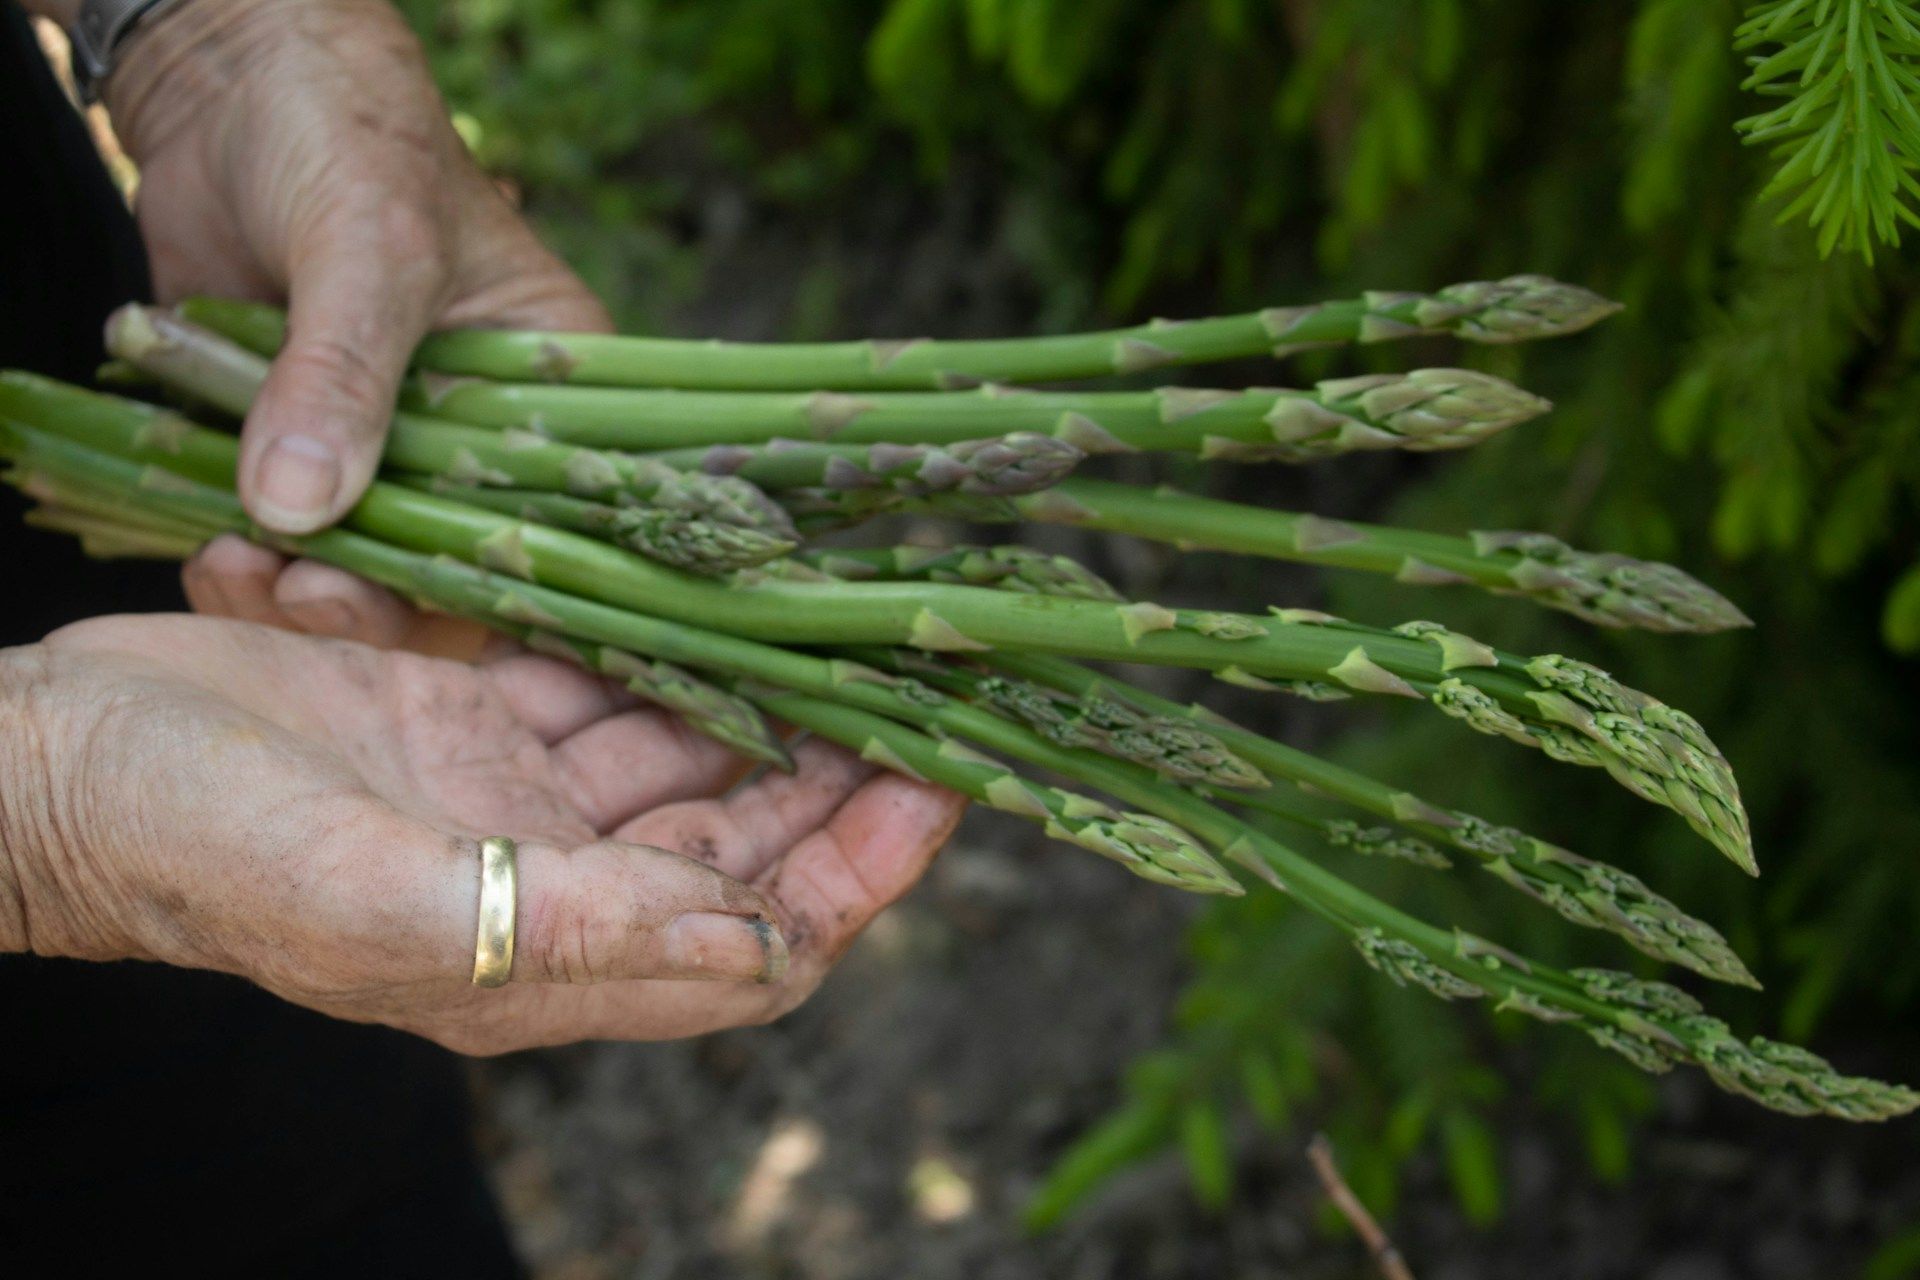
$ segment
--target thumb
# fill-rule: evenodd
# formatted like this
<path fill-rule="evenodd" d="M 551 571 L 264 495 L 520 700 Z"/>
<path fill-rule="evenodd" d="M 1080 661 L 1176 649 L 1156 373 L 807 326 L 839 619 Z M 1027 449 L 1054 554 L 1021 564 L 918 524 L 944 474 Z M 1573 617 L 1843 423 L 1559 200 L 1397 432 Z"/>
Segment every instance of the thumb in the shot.
<path fill-rule="evenodd" d="M 439 232 L 432 216 L 399 202 L 386 207 L 337 214 L 318 223 L 296 247 L 290 271 L 287 337 L 242 429 L 239 493 L 249 512 L 267 528 L 290 534 L 308 533 L 335 522 L 360 498 L 378 465 L 406 362 L 434 316 L 446 278 Z"/>
<path fill-rule="evenodd" d="M 512 981 L 588 984 L 611 980 L 671 978 L 770 983 L 786 974 L 788 950 L 768 904 L 750 887 L 698 861 L 656 847 L 600 842 L 567 851 L 538 843 L 521 844 L 518 855 L 518 904 Z"/>

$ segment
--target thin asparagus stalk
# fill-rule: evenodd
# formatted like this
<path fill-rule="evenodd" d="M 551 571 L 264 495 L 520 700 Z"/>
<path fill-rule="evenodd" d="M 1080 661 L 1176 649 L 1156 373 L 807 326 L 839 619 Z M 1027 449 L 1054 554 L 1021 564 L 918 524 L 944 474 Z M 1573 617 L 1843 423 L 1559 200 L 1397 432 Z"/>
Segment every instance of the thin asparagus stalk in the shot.
<path fill-rule="evenodd" d="M 1535 747 L 1564 762 L 1600 767 L 1642 798 L 1672 809 L 1744 869 L 1754 871 L 1750 837 L 1732 774 L 1697 722 L 1588 666 L 1561 658 L 1516 659 L 1446 632 L 1400 635 L 1326 623 L 1324 615 L 1280 611 L 1270 618 L 1166 608 L 1146 602 L 1124 605 L 942 584 L 759 581 L 724 585 L 691 578 L 597 541 L 378 482 L 349 518 L 356 529 L 412 549 L 453 555 L 602 600 L 775 643 L 899 643 L 931 651 L 978 652 L 1007 647 L 1078 657 L 1195 667 L 1268 679 L 1331 682 L 1359 692 L 1423 698 L 1477 730 Z M 236 442 L 146 407 L 19 375 L 0 377 L 0 409 L 37 427 L 217 485 L 232 486 Z"/>
<path fill-rule="evenodd" d="M 1498 281 L 1455 284 L 1432 294 L 1369 292 L 1360 298 L 1205 319 L 1155 322 L 1099 332 L 997 340 L 877 340 L 831 343 L 740 343 L 560 333 L 517 333 L 471 330 L 431 334 L 415 355 L 422 369 L 512 381 L 543 381 L 616 386 L 770 390 L 955 389 L 991 382 L 1022 383 L 1092 378 L 1239 358 L 1286 355 L 1309 348 L 1443 333 L 1480 343 L 1510 343 L 1577 332 L 1618 310 L 1618 306 L 1586 290 L 1538 276 L 1518 275 Z M 285 321 L 270 309 L 211 298 L 183 303 L 183 314 L 223 331 L 248 333 L 256 345 L 277 348 Z"/>
<path fill-rule="evenodd" d="M 1069 557 L 1038 552 L 1019 545 L 977 546 L 964 544 L 941 549 L 905 546 L 874 549 L 852 548 L 796 552 L 790 559 L 761 566 L 759 572 L 806 581 L 837 580 L 866 581 L 930 581 L 988 587 L 1031 594 L 1058 595 L 1124 604 L 1124 597 L 1102 578 Z"/>
<path fill-rule="evenodd" d="M 136 527 L 112 519 L 51 506 L 42 506 L 25 511 L 22 518 L 26 525 L 49 532 L 65 534 L 78 540 L 84 553 L 94 559 L 148 559 L 168 561 L 185 560 L 199 548 L 204 539 L 180 537 L 156 530 Z"/>
<path fill-rule="evenodd" d="M 1232 723 L 1199 706 L 1186 706 L 1063 659 L 1005 651 L 981 656 L 980 661 L 999 672 L 1088 702 L 1112 700 L 1163 720 L 1185 721 L 1206 732 L 1237 758 L 1272 777 L 1327 796 L 1392 823 L 1419 838 L 1417 844 L 1396 839 L 1391 828 L 1324 827 L 1322 832 L 1335 844 L 1362 852 L 1380 852 L 1434 865 L 1424 852 L 1428 840 L 1454 849 L 1506 883 L 1546 905 L 1573 923 L 1614 933 L 1644 953 L 1720 981 L 1757 988 L 1751 972 L 1716 930 L 1685 912 L 1630 874 L 1527 834 L 1430 801 Z M 1233 802 L 1271 810 L 1271 792 L 1219 796 Z M 1299 819 L 1299 811 L 1283 809 L 1280 816 Z"/>
<path fill-rule="evenodd" d="M 1500 594 L 1519 595 L 1599 625 L 1667 632 L 1713 632 L 1752 624 L 1732 603 L 1675 567 L 1618 555 L 1582 552 L 1544 533 L 1476 532 L 1463 538 L 1266 509 L 1159 488 L 1151 489 L 1077 477 L 1039 494 L 980 503 L 945 494 L 918 501 L 916 509 L 974 520 L 1024 519 L 1122 533 L 1194 549 L 1222 551 L 1385 574 L 1412 585 L 1474 584 Z"/>
<path fill-rule="evenodd" d="M 216 533 L 236 532 L 279 548 L 326 558 L 325 552 L 269 535 L 254 525 L 231 491 L 204 485 L 168 471 L 97 452 L 61 438 L 0 422 L 0 452 L 16 461 L 4 480 L 34 498 L 88 494 L 86 514 L 50 507 L 40 509 L 44 524 L 92 538 L 105 554 L 134 554 L 184 559 Z M 751 704 L 666 662 L 648 661 L 608 650 L 600 656 L 592 669 L 623 684 L 631 691 L 682 716 L 691 726 L 743 754 L 787 770 L 793 765 L 784 745 Z M 417 586 L 412 577 L 396 575 L 390 565 L 396 555 L 410 564 L 419 558 L 340 533 L 335 541 L 361 556 L 358 560 L 335 553 L 331 563 L 369 571 L 367 575 L 405 592 Z M 511 633 L 518 624 L 500 618 L 492 624 Z"/>
<path fill-rule="evenodd" d="M 1882 1119 L 1920 1107 L 1920 1093 L 1840 1073 L 1804 1049 L 1756 1038 L 1743 1044 L 1684 992 L 1599 969 L 1562 974 L 1459 931 L 1449 934 L 1380 902 L 1190 793 L 1168 788 L 1144 768 L 1051 746 L 1004 720 L 961 707 L 979 723 L 981 744 L 1083 780 L 1221 848 L 1351 935 L 1366 961 L 1397 982 L 1413 982 L 1446 999 L 1498 995 L 1503 1008 L 1574 1025 L 1647 1070 L 1662 1071 L 1678 1060 L 1701 1065 L 1719 1085 L 1794 1114 L 1824 1113 L 1858 1120 Z M 838 699 L 894 685 L 840 665 L 595 604 L 537 586 L 503 582 L 490 605 L 515 618 L 566 627 L 565 613 L 583 631 L 604 624 L 634 650 L 719 670 L 813 665 L 808 680 L 826 678 L 836 692 L 825 701 L 747 685 L 736 686 L 773 713 L 801 724 L 814 720 L 823 733 L 847 723 L 846 735 L 881 744 L 875 755 L 904 759 L 878 732 L 887 719 L 850 720 Z M 178 518 L 208 518 L 211 527 L 252 528 L 232 495 L 29 431 L 8 431 L 1 438 L 15 460 L 33 461 L 41 443 L 55 459 L 75 460 L 74 478 Z M 305 539 L 279 540 L 289 548 L 392 583 L 408 578 L 424 591 L 440 574 L 490 590 L 486 575 L 452 561 L 424 559 L 337 529 Z M 894 700 L 909 720 L 915 707 L 956 705 L 927 692 Z M 967 752 L 934 750 L 935 757 L 969 759 Z M 1052 813 L 1036 798 L 1036 816 Z"/>
<path fill-rule="evenodd" d="M 1167 717 L 1144 713 L 1117 698 L 1093 694 L 1063 697 L 1037 682 L 992 675 L 962 668 L 935 657 L 914 658 L 886 648 L 847 647 L 841 651 L 855 660 L 930 681 L 945 692 L 956 694 L 1022 725 L 1057 746 L 1085 748 L 1146 767 L 1159 776 L 1180 782 L 1238 789 L 1259 789 L 1269 786 L 1267 775 L 1229 749 L 1217 736 L 1188 717 Z"/>
<path fill-rule="evenodd" d="M 102 496 L 88 486 L 67 482 L 52 474 L 20 469 L 9 477 L 9 482 L 26 496 L 43 505 L 44 510 L 94 522 L 101 527 L 110 523 L 127 533 L 142 532 L 180 541 L 197 539 L 201 534 L 195 524 L 140 509 L 131 509 Z"/>
<path fill-rule="evenodd" d="M 446 478 L 390 474 L 394 482 L 453 497 L 465 503 L 528 520 L 594 536 L 657 561 L 708 577 L 759 566 L 794 551 L 797 542 L 766 530 L 720 522 L 654 503 L 622 506 L 538 490 L 493 488 L 460 484 Z"/>
<path fill-rule="evenodd" d="M 559 444 L 525 433 L 509 435 L 399 412 L 392 423 L 385 454 L 386 465 L 405 471 L 443 476 L 458 484 L 545 489 L 574 496 L 650 503 L 716 523 L 728 523 L 789 540 L 795 535 L 790 519 L 758 489 L 741 479 L 693 474 L 628 455 Z M 107 347 L 118 357 L 165 383 L 200 397 L 227 412 L 244 416 L 265 381 L 269 368 L 267 360 L 213 332 L 156 309 L 131 304 L 116 311 L 107 324 Z"/>
<path fill-rule="evenodd" d="M 662 450 L 636 455 L 680 470 L 718 476 L 739 476 L 764 489 L 783 493 L 824 489 L 917 496 L 945 492 L 982 496 L 1006 496 L 1046 489 L 1068 476 L 1086 455 L 1075 445 L 1044 434 L 1018 432 L 937 444 L 840 444 L 777 438 L 758 445 L 728 445 Z"/>
<path fill-rule="evenodd" d="M 623 684 L 629 691 L 680 716 L 689 726 L 746 756 L 791 773 L 795 765 L 786 747 L 753 703 L 691 674 L 682 667 L 608 647 L 577 642 L 500 615 L 462 610 L 536 651 L 556 656 Z"/>
<path fill-rule="evenodd" d="M 948 443 L 1017 431 L 1049 435 L 1092 454 L 1146 451 L 1182 452 L 1235 461 L 1307 462 L 1350 452 L 1389 449 L 1431 451 L 1466 447 L 1548 410 L 1549 403 L 1493 376 L 1456 368 L 1321 381 L 1311 390 L 1255 388 L 1235 392 L 1170 386 L 1148 391 L 1041 392 L 995 384 L 964 392 L 712 392 L 509 383 L 428 375 L 407 384 L 402 407 L 479 425 L 528 429 L 576 444 L 636 451 L 755 442 L 790 436 L 848 443 Z"/>
<path fill-rule="evenodd" d="M 991 807 L 1042 821 L 1047 834 L 1108 857 L 1144 879 L 1196 892 L 1238 895 L 1245 891 L 1192 836 L 1173 824 L 1146 814 L 1121 812 L 1086 796 L 1033 782 L 950 739 L 944 741 L 882 717 L 829 700 L 771 689 L 754 694 L 770 713 L 831 740 L 858 748 L 867 759 L 908 775 L 939 784 Z"/>

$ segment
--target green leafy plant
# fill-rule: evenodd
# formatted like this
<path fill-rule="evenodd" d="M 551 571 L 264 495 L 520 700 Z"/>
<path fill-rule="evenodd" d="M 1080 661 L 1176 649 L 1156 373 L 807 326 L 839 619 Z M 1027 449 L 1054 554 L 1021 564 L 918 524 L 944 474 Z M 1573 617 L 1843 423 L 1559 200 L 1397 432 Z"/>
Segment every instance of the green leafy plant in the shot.
<path fill-rule="evenodd" d="M 1920 8 L 1901 0 L 1772 0 L 1755 6 L 1735 34 L 1736 49 L 1766 51 L 1752 59 L 1752 70 L 1742 87 L 1781 100 L 1777 106 L 1738 122 L 1748 141 L 1770 148 L 1780 165 L 1760 197 L 1788 196 L 1781 220 L 1803 215 L 1813 226 L 1823 255 L 1840 245 L 1871 260 L 1874 244 L 1898 245 L 1901 226 L 1918 223 L 1911 201 L 1920 191 L 1912 176 L 1920 155 Z"/>

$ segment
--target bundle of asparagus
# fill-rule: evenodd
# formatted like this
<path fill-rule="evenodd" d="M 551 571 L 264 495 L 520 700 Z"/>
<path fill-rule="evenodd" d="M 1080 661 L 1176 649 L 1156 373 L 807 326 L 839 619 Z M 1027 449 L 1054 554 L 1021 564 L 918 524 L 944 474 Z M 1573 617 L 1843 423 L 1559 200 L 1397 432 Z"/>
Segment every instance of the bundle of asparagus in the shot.
<path fill-rule="evenodd" d="M 1473 935 L 1420 920 L 1363 891 L 1291 842 L 1445 868 L 1463 859 L 1578 925 L 1608 931 L 1646 955 L 1729 984 L 1758 985 L 1721 935 L 1624 871 L 1427 799 L 1118 680 L 1091 661 L 1195 667 L 1236 685 L 1318 698 L 1387 695 L 1424 701 L 1468 726 L 1610 774 L 1636 795 L 1674 811 L 1741 868 L 1756 871 L 1745 813 L 1729 766 L 1695 720 L 1581 661 L 1510 654 L 1430 621 L 1378 628 L 1299 608 L 1255 614 L 1177 609 L 1127 598 L 1076 561 L 1011 545 L 803 549 L 807 534 L 905 510 L 979 520 L 1036 520 L 1525 596 L 1603 625 L 1701 633 L 1746 624 L 1733 605 L 1676 568 L 1580 551 L 1540 534 L 1438 535 L 1280 512 L 1069 475 L 1089 455 L 1139 450 L 1294 463 L 1365 449 L 1456 449 L 1541 413 L 1546 402 L 1487 374 L 1447 369 L 1329 381 L 1308 389 L 1019 390 L 1011 384 L 1060 381 L 1421 333 L 1504 343 L 1575 332 L 1615 309 L 1592 293 L 1535 276 L 1098 333 L 1007 341 L 749 345 L 557 334 L 446 332 L 423 343 L 396 413 L 382 476 L 341 528 L 293 539 L 254 526 L 234 495 L 237 439 L 173 409 L 17 373 L 0 374 L 0 446 L 40 525 L 74 534 L 99 555 L 183 556 L 225 531 L 348 569 L 627 684 L 748 756 L 785 765 L 777 721 L 846 745 L 885 767 L 947 786 L 1162 883 L 1202 893 L 1240 894 L 1242 872 L 1283 892 L 1351 938 L 1366 962 L 1396 982 L 1573 1026 L 1652 1072 L 1694 1063 L 1724 1087 L 1791 1113 L 1880 1120 L 1920 1106 L 1914 1090 L 1841 1074 L 1810 1052 L 1757 1037 L 1742 1041 L 1678 987 L 1606 969 L 1556 970 Z M 130 306 L 109 323 L 108 350 L 123 367 L 199 409 L 244 415 L 285 332 L 272 308 L 201 298 L 170 312 Z"/>

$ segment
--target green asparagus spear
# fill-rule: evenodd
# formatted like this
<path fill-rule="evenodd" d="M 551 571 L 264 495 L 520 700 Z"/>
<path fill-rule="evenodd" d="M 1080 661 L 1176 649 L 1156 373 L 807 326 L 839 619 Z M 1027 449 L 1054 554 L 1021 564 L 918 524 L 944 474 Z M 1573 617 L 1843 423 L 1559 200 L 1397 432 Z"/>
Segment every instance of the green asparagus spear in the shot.
<path fill-rule="evenodd" d="M 1520 660 L 1444 632 L 1406 636 L 1327 622 L 1325 616 L 1278 610 L 1271 618 L 1166 608 L 1146 602 L 1123 605 L 951 585 L 877 582 L 817 584 L 776 581 L 723 585 L 687 577 L 605 544 L 393 485 L 377 482 L 349 518 L 362 532 L 418 550 L 454 555 L 606 601 L 773 642 L 906 644 L 929 651 L 978 652 L 1003 648 L 1241 673 L 1248 678 L 1332 682 L 1354 691 L 1425 699 L 1476 730 L 1535 747 L 1562 761 L 1601 768 L 1648 801 L 1673 809 L 1745 870 L 1755 870 L 1745 816 L 1730 770 L 1696 722 L 1590 667 L 1559 658 Z M 0 411 L 98 448 L 176 469 L 210 484 L 232 485 L 235 441 L 142 406 L 11 373 L 0 378 Z M 155 420 L 165 421 L 164 439 L 155 438 Z"/>
<path fill-rule="evenodd" d="M 1581 552 L 1548 535 L 1529 533 L 1474 533 L 1465 538 L 1322 518 L 1191 495 L 1165 488 L 1150 490 L 1109 481 L 1075 478 L 1040 494 L 982 502 L 944 494 L 916 502 L 917 509 L 974 520 L 1026 519 L 1122 533 L 1194 549 L 1225 551 L 1385 574 L 1412 585 L 1474 584 L 1500 594 L 1520 595 L 1599 625 L 1667 632 L 1711 632 L 1750 625 L 1750 620 L 1722 596 L 1673 566 L 1616 555 Z"/>
<path fill-rule="evenodd" d="M 1756 1038 L 1743 1044 L 1681 991 L 1602 970 L 1559 973 L 1459 931 L 1448 934 L 1378 901 L 1195 796 L 1168 788 L 1144 768 L 1052 746 L 997 717 L 960 708 L 981 745 L 1087 781 L 1169 824 L 1178 824 L 1253 869 L 1351 936 L 1367 961 L 1397 982 L 1417 984 L 1445 999 L 1500 996 L 1500 1007 L 1574 1025 L 1647 1070 L 1666 1070 L 1674 1061 L 1700 1064 L 1719 1085 L 1795 1114 L 1823 1113 L 1859 1120 L 1882 1119 L 1920 1107 L 1920 1093 L 1840 1073 L 1806 1050 Z M 637 651 L 712 669 L 741 671 L 831 686 L 812 698 L 738 685 L 773 712 L 800 722 L 824 708 L 816 729 L 829 734 L 849 719 L 837 701 L 876 689 L 909 720 L 940 695 L 908 696 L 887 682 L 834 663 L 593 603 L 534 585 L 503 582 L 489 605 L 520 621 L 610 636 Z M 17 461 L 70 463 L 66 476 L 134 505 L 147 505 L 172 518 L 208 520 L 209 528 L 252 528 L 232 495 L 30 431 L 7 431 L 0 441 Z M 428 559 L 337 529 L 282 545 L 397 585 L 411 582 L 428 596 L 436 575 L 492 592 L 485 574 L 454 562 Z M 873 742 L 886 721 L 877 710 L 872 721 L 854 720 L 849 733 Z M 883 742 L 874 755 L 904 762 L 899 746 Z M 1038 800 L 1036 817 L 1051 812 Z M 1172 840 L 1158 826 L 1152 836 Z"/>
<path fill-rule="evenodd" d="M 1349 452 L 1388 449 L 1428 451 L 1466 447 L 1547 410 L 1547 402 L 1489 375 L 1454 368 L 1425 370 L 1324 381 L 1309 390 L 1255 388 L 1236 392 L 1171 386 L 1151 391 L 1042 392 L 992 384 L 967 392 L 713 392 L 489 382 L 483 379 L 424 376 L 407 384 L 402 406 L 453 420 L 504 428 L 523 428 L 575 444 L 634 450 L 749 443 L 787 436 L 850 443 L 948 443 L 997 434 L 1028 432 L 1050 435 L 1092 454 L 1167 450 L 1236 461 L 1305 462 Z"/>
<path fill-rule="evenodd" d="M 1047 435 L 1019 432 L 938 444 L 838 444 L 777 438 L 759 445 L 724 445 L 652 452 L 637 455 L 681 470 L 721 476 L 740 476 L 763 488 L 783 492 L 829 489 L 917 496 L 946 492 L 983 496 L 1005 496 L 1043 490 L 1065 478 L 1086 455 L 1076 446 Z"/>
<path fill-rule="evenodd" d="M 1450 847 L 1574 923 L 1612 932 L 1647 954 L 1727 983 L 1758 987 L 1757 980 L 1714 928 L 1687 914 L 1632 875 L 1513 829 L 1432 802 L 1232 723 L 1200 707 L 1182 705 L 1064 659 L 1005 651 L 981 656 L 983 665 L 1076 699 L 1114 701 L 1161 719 L 1190 722 L 1255 769 L 1357 808 L 1425 841 Z M 1334 843 L 1361 852 L 1384 852 L 1431 863 L 1420 845 L 1408 845 L 1387 828 L 1355 828 L 1322 829 Z M 1264 797 L 1235 794 L 1219 798 L 1266 808 Z"/>
<path fill-rule="evenodd" d="M 387 440 L 385 464 L 404 471 L 437 475 L 459 484 L 544 489 L 573 496 L 649 503 L 709 521 L 757 530 L 777 539 L 794 539 L 792 520 L 753 485 L 737 478 L 688 474 L 665 465 L 618 453 L 557 444 L 525 433 L 507 434 L 397 413 Z M 109 351 L 168 385 L 181 388 L 233 414 L 244 416 L 267 377 L 267 360 L 215 333 L 154 309 L 131 304 L 117 310 L 106 325 Z"/>
<path fill-rule="evenodd" d="M 781 390 L 955 389 L 991 382 L 1019 383 L 1091 378 L 1239 358 L 1286 354 L 1315 347 L 1442 333 L 1481 343 L 1509 343 L 1576 332 L 1615 312 L 1618 306 L 1582 288 L 1521 274 L 1498 281 L 1455 284 L 1432 294 L 1369 292 L 1360 298 L 1207 319 L 1156 322 L 1108 331 L 1014 339 L 938 341 L 925 339 L 823 343 L 760 344 L 558 333 L 517 333 L 470 330 L 431 334 L 415 354 L 422 369 L 514 381 L 544 381 L 617 386 Z M 223 331 L 247 333 L 256 347 L 277 348 L 285 319 L 252 304 L 197 298 L 183 305 L 184 315 Z"/>
<path fill-rule="evenodd" d="M 538 490 L 506 489 L 458 484 L 441 477 L 425 477 L 396 473 L 389 476 L 395 482 L 450 496 L 472 505 L 600 538 L 662 563 L 708 577 L 762 565 L 795 550 L 796 542 L 763 529 L 713 521 L 675 508 L 651 503 L 622 506 Z"/>
<path fill-rule="evenodd" d="M 910 546 L 799 551 L 790 560 L 763 565 L 758 572 L 800 580 L 903 581 L 930 581 L 989 587 L 1031 594 L 1056 595 L 1122 603 L 1125 599 L 1114 587 L 1070 557 L 1042 553 L 1016 544 L 989 546 L 958 545 L 941 549 Z"/>

